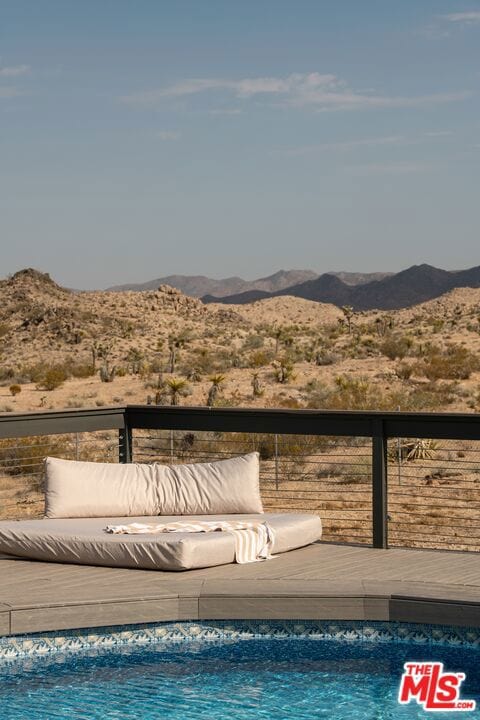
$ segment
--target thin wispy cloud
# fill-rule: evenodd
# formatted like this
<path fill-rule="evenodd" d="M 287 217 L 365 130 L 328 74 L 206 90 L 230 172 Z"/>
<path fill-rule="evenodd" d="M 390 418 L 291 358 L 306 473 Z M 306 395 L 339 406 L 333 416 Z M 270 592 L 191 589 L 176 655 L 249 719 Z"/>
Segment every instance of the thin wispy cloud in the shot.
<path fill-rule="evenodd" d="M 287 149 L 282 151 L 282 154 L 290 157 L 301 156 L 320 152 L 333 151 L 342 152 L 364 147 L 371 147 L 393 145 L 391 146 L 409 144 L 414 141 L 412 141 L 403 136 L 383 136 L 381 137 L 364 138 L 353 140 L 330 142 L 292 148 Z"/>
<path fill-rule="evenodd" d="M 425 137 L 435 138 L 448 137 L 453 135 L 453 132 L 448 130 L 439 130 L 437 131 L 429 131 L 424 133 Z"/>
<path fill-rule="evenodd" d="M 468 11 L 464 12 L 458 12 L 446 14 L 439 16 L 444 20 L 452 23 L 465 24 L 473 24 L 480 23 L 480 11 Z"/>
<path fill-rule="evenodd" d="M 273 100 L 277 104 L 292 107 L 313 109 L 318 112 L 375 108 L 394 108 L 417 107 L 462 101 L 472 94 L 467 91 L 448 93 L 437 93 L 414 96 L 403 96 L 385 95 L 356 91 L 345 81 L 335 75 L 314 72 L 306 74 L 295 73 L 284 78 L 270 77 L 247 78 L 238 80 L 216 78 L 188 79 L 163 88 L 135 93 L 122 97 L 121 102 L 136 106 L 155 106 L 168 99 L 185 97 L 208 93 L 228 93 L 243 101 L 257 98 Z"/>
<path fill-rule="evenodd" d="M 165 142 L 178 140 L 181 136 L 181 133 L 177 131 L 161 130 L 156 133 L 156 137 Z"/>
<path fill-rule="evenodd" d="M 220 108 L 209 110 L 209 114 L 213 116 L 236 116 L 242 114 L 242 110 L 238 108 L 226 108 L 224 109 Z"/>
<path fill-rule="evenodd" d="M 10 87 L 0 87 L 0 99 L 7 99 L 15 97 L 17 97 L 22 94 L 16 88 Z"/>
<path fill-rule="evenodd" d="M 16 77 L 30 73 L 30 66 L 25 64 L 22 65 L 12 66 L 9 67 L 5 66 L 4 67 L 0 66 L 0 77 L 4 78 L 11 77 Z"/>
<path fill-rule="evenodd" d="M 392 163 L 375 163 L 351 166 L 346 169 L 351 175 L 370 176 L 379 176 L 383 175 L 400 176 L 419 173 L 427 171 L 430 168 L 424 164 L 409 162 L 396 162 Z"/>

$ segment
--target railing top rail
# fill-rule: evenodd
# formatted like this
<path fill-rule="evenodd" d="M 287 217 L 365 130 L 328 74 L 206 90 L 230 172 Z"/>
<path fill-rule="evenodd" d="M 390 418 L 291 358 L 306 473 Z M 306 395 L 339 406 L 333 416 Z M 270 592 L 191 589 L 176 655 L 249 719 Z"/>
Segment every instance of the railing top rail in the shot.
<path fill-rule="evenodd" d="M 329 435 L 371 437 L 381 434 L 387 437 L 417 437 L 441 439 L 471 439 L 480 440 L 480 414 L 468 413 L 390 412 L 374 411 L 274 409 L 266 408 L 238 408 L 173 406 L 129 405 L 110 407 L 0 414 L 0 438 L 4 438 L 77 432 L 91 432 L 99 430 L 128 428 L 135 429 L 153 429 L 296 434 Z"/>
<path fill-rule="evenodd" d="M 243 408 L 152 406 L 128 405 L 126 409 L 127 421 L 131 428 L 146 429 L 167 429 L 292 434 L 337 435 L 371 437 L 381 434 L 387 437 L 412 437 L 462 439 L 480 439 L 480 415 L 471 413 L 431 413 L 364 411 Z"/>
<path fill-rule="evenodd" d="M 14 414 L 0 414 L 0 438 L 23 437 L 37 435 L 49 435 L 74 432 L 91 432 L 110 429 L 119 429 L 125 427 L 125 407 L 119 406 L 114 407 L 92 408 L 86 408 L 70 410 L 36 411 Z"/>

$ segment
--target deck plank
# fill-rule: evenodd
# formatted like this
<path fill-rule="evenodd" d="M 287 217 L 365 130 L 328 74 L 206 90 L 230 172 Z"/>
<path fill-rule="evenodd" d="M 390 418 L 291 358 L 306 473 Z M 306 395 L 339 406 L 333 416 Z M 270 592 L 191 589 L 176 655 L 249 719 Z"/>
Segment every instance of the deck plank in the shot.
<path fill-rule="evenodd" d="M 18 559 L 0 558 L 0 635 L 82 627 L 187 619 L 256 618 L 402 620 L 480 625 L 480 554 L 396 548 L 380 550 L 369 547 L 317 543 L 279 556 L 272 561 L 243 565 L 234 564 L 183 572 L 136 570 L 47 563 Z"/>

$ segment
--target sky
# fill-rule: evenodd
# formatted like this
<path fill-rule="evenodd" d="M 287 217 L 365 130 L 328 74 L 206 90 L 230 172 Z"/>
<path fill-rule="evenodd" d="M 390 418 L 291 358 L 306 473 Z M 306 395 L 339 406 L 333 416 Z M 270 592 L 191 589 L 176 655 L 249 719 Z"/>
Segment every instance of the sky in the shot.
<path fill-rule="evenodd" d="M 238 275 L 250 280 L 286 268 L 347 271 L 396 271 L 424 262 L 452 270 L 480 264 L 480 0 L 163 0 L 0 0 L 0 276 L 31 266 L 50 273 L 60 284 L 81 289 L 102 288 L 118 283 L 141 282 L 171 274 L 202 274 L 217 278 Z"/>

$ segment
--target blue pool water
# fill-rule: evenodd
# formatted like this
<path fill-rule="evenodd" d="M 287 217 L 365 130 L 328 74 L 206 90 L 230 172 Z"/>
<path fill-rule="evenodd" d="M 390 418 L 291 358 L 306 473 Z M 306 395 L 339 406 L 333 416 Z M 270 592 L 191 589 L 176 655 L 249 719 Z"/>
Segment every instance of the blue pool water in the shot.
<path fill-rule="evenodd" d="M 415 704 L 400 706 L 397 702 L 398 686 L 404 662 L 411 660 L 434 660 L 443 662 L 447 670 L 466 672 L 467 677 L 462 687 L 462 696 L 480 702 L 480 649 L 443 646 L 422 646 L 406 643 L 350 642 L 346 640 L 321 640 L 309 638 L 255 638 L 211 642 L 205 640 L 162 643 L 142 647 L 130 646 L 70 653 L 57 653 L 49 657 L 31 658 L 0 666 L 0 720 L 166 720 L 186 720 L 193 718 L 244 720 L 312 720 L 320 718 L 367 720 L 425 718 L 431 715 Z M 477 717 L 478 711 L 463 713 L 434 713 L 434 718 Z"/>

